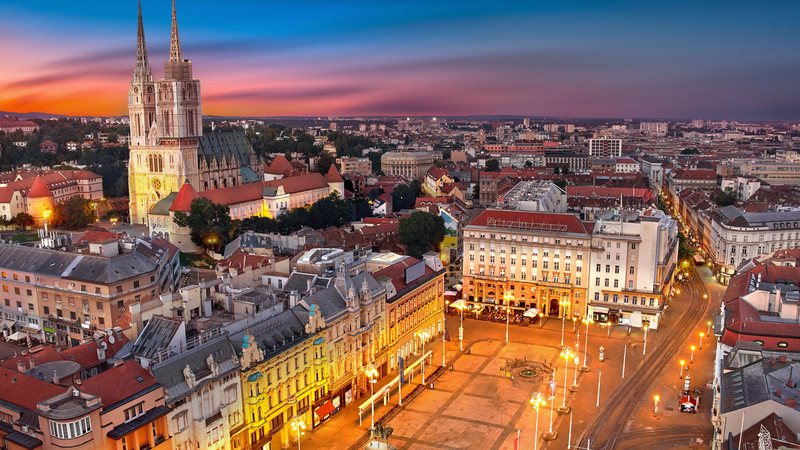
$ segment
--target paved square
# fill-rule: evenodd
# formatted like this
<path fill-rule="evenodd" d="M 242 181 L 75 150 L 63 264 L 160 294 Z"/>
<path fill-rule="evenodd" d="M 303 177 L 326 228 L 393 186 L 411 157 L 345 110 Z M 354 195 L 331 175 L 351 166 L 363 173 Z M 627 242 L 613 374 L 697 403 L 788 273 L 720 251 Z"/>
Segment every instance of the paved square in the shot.
<path fill-rule="evenodd" d="M 516 429 L 521 428 L 529 434 L 533 427 L 532 416 L 528 402 L 533 392 L 546 390 L 546 377 L 541 375 L 531 378 L 516 377 L 512 380 L 500 372 L 508 359 L 526 358 L 536 364 L 553 361 L 558 351 L 552 347 L 514 342 L 507 344 L 502 341 L 491 340 L 475 343 L 471 348 L 471 354 L 464 354 L 454 362 L 454 371 L 445 371 L 436 382 L 434 390 L 425 390 L 404 410 L 386 424 L 394 429 L 391 442 L 399 448 L 420 449 L 432 448 L 443 449 L 490 449 L 505 448 L 516 436 Z M 548 418 L 545 413 L 541 419 L 541 429 L 545 432 Z"/>

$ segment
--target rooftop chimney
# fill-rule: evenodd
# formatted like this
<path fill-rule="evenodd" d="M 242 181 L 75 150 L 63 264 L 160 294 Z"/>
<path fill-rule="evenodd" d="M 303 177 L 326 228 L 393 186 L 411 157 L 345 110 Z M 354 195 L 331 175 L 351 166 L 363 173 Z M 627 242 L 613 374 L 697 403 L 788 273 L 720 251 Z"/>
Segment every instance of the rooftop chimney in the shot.
<path fill-rule="evenodd" d="M 21 373 L 25 373 L 26 369 L 26 368 L 25 364 L 21 361 L 18 361 L 17 364 L 17 370 Z"/>

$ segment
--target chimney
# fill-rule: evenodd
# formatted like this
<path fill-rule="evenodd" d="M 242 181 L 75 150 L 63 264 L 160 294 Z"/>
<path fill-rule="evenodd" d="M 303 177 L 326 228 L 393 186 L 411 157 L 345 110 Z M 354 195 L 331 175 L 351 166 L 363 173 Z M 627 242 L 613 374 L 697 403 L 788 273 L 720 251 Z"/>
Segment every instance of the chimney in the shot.
<path fill-rule="evenodd" d="M 32 357 L 29 361 L 29 368 L 31 369 L 35 368 L 36 364 L 35 360 Z"/>
<path fill-rule="evenodd" d="M 56 370 L 53 370 L 53 381 L 52 379 L 53 384 L 59 384 L 59 380 L 60 381 L 58 376 Z"/>
<path fill-rule="evenodd" d="M 26 368 L 25 364 L 21 361 L 18 361 L 17 364 L 17 370 L 21 373 L 25 373 L 26 369 Z"/>
<path fill-rule="evenodd" d="M 311 293 L 313 284 L 313 279 L 308 279 L 307 282 L 307 292 L 310 293 Z"/>
<path fill-rule="evenodd" d="M 778 397 L 782 397 L 782 393 L 781 389 L 778 389 L 775 393 Z"/>

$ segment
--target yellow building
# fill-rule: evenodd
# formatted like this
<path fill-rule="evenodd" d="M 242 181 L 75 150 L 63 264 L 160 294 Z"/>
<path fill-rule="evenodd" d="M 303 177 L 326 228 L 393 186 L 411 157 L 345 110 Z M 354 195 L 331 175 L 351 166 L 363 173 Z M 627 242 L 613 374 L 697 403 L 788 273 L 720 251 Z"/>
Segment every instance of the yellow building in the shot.
<path fill-rule="evenodd" d="M 253 325 L 246 331 L 234 335 L 233 342 L 240 342 L 242 392 L 245 426 L 231 437 L 233 442 L 242 437 L 245 449 L 277 449 L 297 444 L 297 429 L 312 428 L 316 422 L 313 414 L 322 414 L 326 409 L 322 400 L 327 391 L 328 377 L 327 363 L 324 350 L 325 340 L 324 332 L 325 322 L 316 305 L 312 304 L 309 310 L 302 306 L 297 306 Z"/>
<path fill-rule="evenodd" d="M 387 287 L 387 321 L 389 336 L 389 369 L 394 371 L 400 358 L 406 358 L 422 348 L 421 332 L 427 332 L 429 339 L 443 331 L 444 309 L 444 270 L 437 255 L 424 261 L 409 257 L 373 274 L 376 279 L 385 283 Z"/>

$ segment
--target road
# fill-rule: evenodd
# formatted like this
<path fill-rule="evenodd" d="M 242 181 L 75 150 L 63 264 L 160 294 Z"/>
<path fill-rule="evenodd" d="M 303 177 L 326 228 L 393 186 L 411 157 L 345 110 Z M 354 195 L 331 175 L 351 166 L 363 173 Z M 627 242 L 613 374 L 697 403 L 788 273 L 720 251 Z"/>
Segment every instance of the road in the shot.
<path fill-rule="evenodd" d="M 656 382 L 671 365 L 671 361 L 684 346 L 686 338 L 702 318 L 706 310 L 707 302 L 703 297 L 709 293 L 696 270 L 689 282 L 684 284 L 682 295 L 689 296 L 690 303 L 687 311 L 680 317 L 664 342 L 649 354 L 643 364 L 639 365 L 624 383 L 620 384 L 589 421 L 579 440 L 581 448 L 602 449 L 625 448 L 672 448 L 676 446 L 691 445 L 697 437 L 705 438 L 706 443 L 711 436 L 712 430 L 710 425 L 689 430 L 684 427 L 675 427 L 653 428 L 645 430 L 625 431 L 626 426 L 632 421 L 642 403 L 650 400 L 649 393 Z"/>

